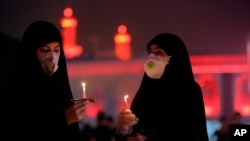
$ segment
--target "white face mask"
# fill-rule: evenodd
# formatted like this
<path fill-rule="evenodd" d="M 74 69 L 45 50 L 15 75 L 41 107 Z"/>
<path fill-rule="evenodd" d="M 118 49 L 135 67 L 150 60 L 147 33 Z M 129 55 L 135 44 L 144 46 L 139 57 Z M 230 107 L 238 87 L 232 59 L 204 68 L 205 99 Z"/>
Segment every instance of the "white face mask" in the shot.
<path fill-rule="evenodd" d="M 38 57 L 38 58 L 40 62 L 45 73 L 49 76 L 50 76 L 58 69 L 58 65 L 59 57 L 55 52 L 49 52 L 43 55 L 39 56 Z"/>
<path fill-rule="evenodd" d="M 169 56 L 168 58 L 164 58 L 154 55 L 156 54 L 150 53 L 148 58 L 146 62 L 144 64 L 144 70 L 148 76 L 149 77 L 153 79 L 158 79 L 163 75 L 165 68 L 165 66 L 168 64 L 169 60 Z"/>

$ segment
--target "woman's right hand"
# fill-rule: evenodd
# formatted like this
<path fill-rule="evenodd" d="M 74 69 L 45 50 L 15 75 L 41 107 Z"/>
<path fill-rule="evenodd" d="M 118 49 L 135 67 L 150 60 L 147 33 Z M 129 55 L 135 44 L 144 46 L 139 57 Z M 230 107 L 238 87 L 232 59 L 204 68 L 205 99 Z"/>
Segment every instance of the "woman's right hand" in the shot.
<path fill-rule="evenodd" d="M 76 102 L 67 109 L 65 110 L 65 114 L 67 121 L 68 125 L 69 124 L 76 122 L 79 122 L 84 117 L 86 109 L 86 107 L 89 102 L 87 101 L 78 101 Z"/>
<path fill-rule="evenodd" d="M 128 109 L 123 109 L 118 115 L 118 121 L 117 126 L 118 124 L 118 129 L 125 132 L 128 132 L 130 127 L 138 123 L 138 119 L 135 114 L 133 114 L 131 110 L 127 108 Z"/>

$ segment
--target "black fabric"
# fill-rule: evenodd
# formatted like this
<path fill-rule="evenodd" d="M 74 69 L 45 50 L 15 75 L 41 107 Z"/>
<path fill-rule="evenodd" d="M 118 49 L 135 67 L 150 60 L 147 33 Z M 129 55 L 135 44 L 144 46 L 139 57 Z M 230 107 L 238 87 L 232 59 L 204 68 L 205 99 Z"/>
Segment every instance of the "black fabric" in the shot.
<path fill-rule="evenodd" d="M 67 72 L 66 60 L 64 54 L 62 40 L 60 33 L 56 26 L 46 21 L 37 21 L 28 26 L 24 33 L 18 52 L 15 66 L 5 92 L 7 99 L 11 100 L 12 108 L 6 108 L 5 111 L 6 112 L 5 117 L 8 122 L 5 131 L 11 134 L 6 138 L 11 138 L 18 133 L 18 137 L 13 137 L 22 140 L 49 140 L 72 141 L 78 141 L 80 136 L 80 130 L 77 123 L 69 125 L 67 124 L 64 110 L 71 105 L 72 94 L 69 83 Z M 51 77 L 47 77 L 43 71 L 35 52 L 38 48 L 49 43 L 54 41 L 59 42 L 61 51 L 59 60 L 58 69 Z"/>
<path fill-rule="evenodd" d="M 195 82 L 189 57 L 188 52 L 184 43 L 179 37 L 171 33 L 165 33 L 155 36 L 147 45 L 147 50 L 149 54 L 150 44 L 155 44 L 164 50 L 167 54 L 171 56 L 169 64 L 166 67 L 163 76 L 159 79 L 151 79 L 144 73 L 141 84 L 132 102 L 131 107 L 132 112 L 139 118 L 139 122 L 134 126 L 132 135 L 134 135 L 138 132 L 148 137 L 147 141 L 159 141 L 171 139 L 175 141 L 208 141 L 205 112 L 202 94 L 200 86 Z"/>

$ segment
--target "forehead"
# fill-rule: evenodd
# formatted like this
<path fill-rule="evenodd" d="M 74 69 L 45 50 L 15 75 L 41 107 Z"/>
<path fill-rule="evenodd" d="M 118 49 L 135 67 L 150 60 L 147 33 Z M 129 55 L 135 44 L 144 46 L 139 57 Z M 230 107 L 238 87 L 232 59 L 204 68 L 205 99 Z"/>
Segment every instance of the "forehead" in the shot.
<path fill-rule="evenodd" d="M 155 44 L 151 44 L 150 49 L 152 50 L 159 49 L 159 46 Z"/>
<path fill-rule="evenodd" d="M 41 47 L 46 47 L 53 48 L 61 46 L 60 45 L 60 43 L 58 42 L 53 42 L 49 43 Z"/>
<path fill-rule="evenodd" d="M 150 49 L 148 50 L 155 52 L 155 51 L 159 51 L 166 52 L 156 44 L 151 44 Z"/>

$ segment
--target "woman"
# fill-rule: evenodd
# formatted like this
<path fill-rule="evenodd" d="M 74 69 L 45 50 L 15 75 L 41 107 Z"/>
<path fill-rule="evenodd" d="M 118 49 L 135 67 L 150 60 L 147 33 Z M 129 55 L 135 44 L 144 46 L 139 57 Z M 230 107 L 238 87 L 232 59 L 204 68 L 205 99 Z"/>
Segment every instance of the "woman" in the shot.
<path fill-rule="evenodd" d="M 12 137 L 25 140 L 43 140 L 78 141 L 80 138 L 80 131 L 78 123 L 84 116 L 87 101 L 80 101 L 76 103 L 72 102 L 73 96 L 70 87 L 66 64 L 66 60 L 64 55 L 62 39 L 60 32 L 55 25 L 45 21 L 36 21 L 29 26 L 24 32 L 18 52 L 16 65 L 6 90 L 9 99 L 13 108 L 6 112 L 8 124 L 7 128 L 4 130 L 13 133 L 18 134 L 18 136 L 8 136 L 8 138 L 12 138 Z"/>
<path fill-rule="evenodd" d="M 124 140 L 129 139 L 125 136 L 134 136 L 135 140 L 157 141 L 171 139 L 175 141 L 208 141 L 206 123 L 206 119 L 202 94 L 200 86 L 195 82 L 189 57 L 188 52 L 184 43 L 177 35 L 170 33 L 163 33 L 154 37 L 147 45 L 147 51 L 149 55 L 148 60 L 145 62 L 144 67 L 145 72 L 139 89 L 134 98 L 131 105 L 131 109 L 126 109 L 121 111 L 118 116 L 118 128 L 119 134 L 117 140 Z"/>

